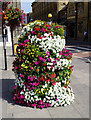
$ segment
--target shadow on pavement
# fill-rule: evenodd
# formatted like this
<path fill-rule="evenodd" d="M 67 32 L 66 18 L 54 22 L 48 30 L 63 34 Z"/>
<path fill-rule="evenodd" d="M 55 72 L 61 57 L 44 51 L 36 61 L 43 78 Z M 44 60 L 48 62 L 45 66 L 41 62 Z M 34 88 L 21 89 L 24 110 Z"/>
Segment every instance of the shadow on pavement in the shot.
<path fill-rule="evenodd" d="M 14 100 L 13 99 L 13 93 L 12 95 L 14 84 L 14 79 L 2 79 L 2 99 L 7 101 L 9 103 L 15 104 Z"/>
<path fill-rule="evenodd" d="M 13 105 L 17 105 L 21 106 L 28 107 L 24 102 L 24 104 L 20 103 L 16 103 L 13 99 L 13 89 L 15 85 L 14 84 L 14 80 L 16 79 L 2 79 L 2 100 L 8 101 L 7 102 L 12 104 Z M 34 108 L 32 106 L 29 108 Z M 39 109 L 38 107 L 37 109 Z"/>

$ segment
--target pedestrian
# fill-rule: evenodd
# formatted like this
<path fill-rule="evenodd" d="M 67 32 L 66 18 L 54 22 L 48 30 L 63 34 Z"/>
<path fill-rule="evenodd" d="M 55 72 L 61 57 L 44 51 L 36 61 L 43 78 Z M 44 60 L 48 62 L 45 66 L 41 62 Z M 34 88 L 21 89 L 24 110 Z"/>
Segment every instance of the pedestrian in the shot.
<path fill-rule="evenodd" d="M 85 29 L 84 34 L 84 41 L 88 40 L 87 39 L 87 31 Z"/>

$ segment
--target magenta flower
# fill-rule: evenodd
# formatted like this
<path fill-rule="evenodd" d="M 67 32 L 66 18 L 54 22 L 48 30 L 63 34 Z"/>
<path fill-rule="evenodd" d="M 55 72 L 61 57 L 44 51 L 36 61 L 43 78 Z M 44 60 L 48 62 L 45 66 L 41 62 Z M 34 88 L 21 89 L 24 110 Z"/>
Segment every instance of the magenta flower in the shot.
<path fill-rule="evenodd" d="M 55 59 L 58 60 L 58 58 Z"/>
<path fill-rule="evenodd" d="M 45 52 L 48 54 L 49 54 L 49 51 Z"/>
<path fill-rule="evenodd" d="M 30 76 L 28 76 L 28 79 L 30 79 Z"/>
<path fill-rule="evenodd" d="M 50 103 L 47 105 L 50 106 Z"/>
<path fill-rule="evenodd" d="M 53 69 L 53 66 L 50 67 Z"/>
<path fill-rule="evenodd" d="M 30 80 L 33 81 L 33 78 L 31 76 Z"/>
<path fill-rule="evenodd" d="M 47 60 L 43 59 L 43 63 L 44 62 Z"/>
<path fill-rule="evenodd" d="M 13 100 L 15 100 L 16 99 L 14 95 Z"/>
<path fill-rule="evenodd" d="M 33 83 L 33 87 L 35 84 L 36 83 Z"/>
<path fill-rule="evenodd" d="M 28 39 L 23 42 L 26 43 L 30 41 Z"/>
<path fill-rule="evenodd" d="M 23 76 L 20 72 L 20 77 L 24 77 Z"/>
<path fill-rule="evenodd" d="M 35 89 L 35 87 L 32 88 Z"/>
<path fill-rule="evenodd" d="M 61 51 L 59 54 L 60 55 L 62 55 Z"/>
<path fill-rule="evenodd" d="M 16 65 L 15 69 L 17 70 L 18 68 Z"/>
<path fill-rule="evenodd" d="M 34 32 L 35 31 L 31 31 L 32 35 Z"/>
<path fill-rule="evenodd" d="M 39 57 L 39 60 L 42 60 L 42 57 Z"/>
<path fill-rule="evenodd" d="M 48 26 L 49 31 L 50 30 L 50 26 Z"/>
<path fill-rule="evenodd" d="M 23 48 L 21 51 L 22 54 L 23 50 Z"/>
<path fill-rule="evenodd" d="M 55 100 L 58 101 L 58 99 Z"/>
<path fill-rule="evenodd" d="M 19 97 L 24 98 L 24 96 L 22 95 Z"/>
<path fill-rule="evenodd" d="M 30 67 L 31 70 L 33 70 L 33 67 Z"/>
<path fill-rule="evenodd" d="M 45 29 L 43 27 L 41 31 L 44 32 L 45 32 Z"/>
<path fill-rule="evenodd" d="M 51 61 L 50 57 L 49 59 L 48 57 L 48 61 Z"/>
<path fill-rule="evenodd" d="M 53 65 L 55 62 L 56 61 L 52 61 Z"/>
<path fill-rule="evenodd" d="M 36 104 L 33 105 L 36 107 Z"/>
<path fill-rule="evenodd" d="M 14 86 L 14 89 L 16 89 L 16 86 Z"/>
<path fill-rule="evenodd" d="M 65 54 L 65 56 L 68 56 L 68 54 Z"/>
<path fill-rule="evenodd" d="M 36 65 L 39 63 L 36 61 L 35 64 Z"/>
<path fill-rule="evenodd" d="M 33 78 L 36 78 L 36 76 L 33 76 Z"/>

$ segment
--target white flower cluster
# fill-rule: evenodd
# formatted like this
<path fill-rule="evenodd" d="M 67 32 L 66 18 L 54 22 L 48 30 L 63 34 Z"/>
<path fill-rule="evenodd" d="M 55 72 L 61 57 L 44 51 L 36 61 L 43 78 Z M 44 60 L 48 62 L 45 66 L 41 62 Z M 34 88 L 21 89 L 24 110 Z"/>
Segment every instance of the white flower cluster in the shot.
<path fill-rule="evenodd" d="M 74 100 L 74 95 L 71 87 L 69 86 L 66 88 L 61 86 L 61 82 L 57 82 L 59 83 L 55 83 L 57 84 L 52 87 L 50 87 L 50 90 L 48 92 L 48 96 L 50 96 L 51 100 L 50 99 L 51 106 L 55 106 L 55 107 L 60 105 L 63 106 L 61 105 L 67 106 L 65 105 L 70 105 L 70 102 L 71 104 Z M 53 98 L 57 98 L 56 102 L 55 100 L 54 102 Z M 47 96 L 47 98 L 48 98 L 48 97 Z"/>
<path fill-rule="evenodd" d="M 61 86 L 61 82 L 57 82 L 56 85 L 50 87 L 49 91 L 45 93 L 45 99 L 44 97 L 43 102 L 47 102 L 51 104 L 51 106 L 55 106 L 53 107 L 59 106 L 63 106 L 70 105 L 74 100 L 74 95 L 71 87 L 69 84 L 67 88 Z M 41 98 L 35 94 L 37 93 L 32 90 L 28 90 L 23 83 L 22 79 L 21 81 L 19 80 L 20 78 L 18 80 L 18 76 L 19 75 L 15 74 L 16 78 L 16 84 L 15 82 L 16 87 L 18 84 L 19 86 L 24 88 L 24 91 L 21 91 L 20 94 L 25 96 L 24 101 L 27 101 L 27 103 L 30 102 L 38 101 L 42 99 Z M 47 88 L 47 84 L 45 83 L 41 89 L 42 92 L 44 88 Z"/>

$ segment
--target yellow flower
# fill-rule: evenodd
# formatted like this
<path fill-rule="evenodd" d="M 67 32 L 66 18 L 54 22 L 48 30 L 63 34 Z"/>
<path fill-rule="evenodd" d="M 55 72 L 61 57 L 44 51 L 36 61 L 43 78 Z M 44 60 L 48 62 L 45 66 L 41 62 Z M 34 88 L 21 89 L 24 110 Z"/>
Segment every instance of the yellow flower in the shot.
<path fill-rule="evenodd" d="M 34 57 L 34 55 L 31 56 Z"/>
<path fill-rule="evenodd" d="M 59 79 L 59 76 L 57 76 L 57 79 Z"/>
<path fill-rule="evenodd" d="M 25 65 L 23 64 L 20 66 L 25 67 Z"/>
<path fill-rule="evenodd" d="M 67 75 L 65 74 L 64 74 L 65 76 Z"/>
<path fill-rule="evenodd" d="M 67 86 L 69 83 L 69 81 L 67 81 Z"/>
<path fill-rule="evenodd" d="M 70 78 L 68 75 L 68 80 Z"/>

